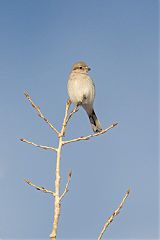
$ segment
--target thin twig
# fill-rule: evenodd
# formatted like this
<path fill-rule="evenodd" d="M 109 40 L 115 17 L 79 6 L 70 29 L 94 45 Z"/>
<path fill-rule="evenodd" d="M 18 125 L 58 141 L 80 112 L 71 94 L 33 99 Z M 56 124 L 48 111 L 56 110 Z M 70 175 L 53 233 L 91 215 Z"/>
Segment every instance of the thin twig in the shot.
<path fill-rule="evenodd" d="M 77 104 L 76 106 L 70 113 L 66 121 L 66 126 L 68 122 L 71 118 L 72 116 L 72 115 L 78 111 L 79 109 Z"/>
<path fill-rule="evenodd" d="M 71 171 L 68 175 L 68 180 L 65 187 L 64 191 L 60 197 L 60 202 L 62 199 L 69 190 L 69 186 L 72 173 Z"/>
<path fill-rule="evenodd" d="M 101 135 L 107 132 L 111 129 L 115 127 L 115 125 L 116 127 L 118 123 L 115 123 L 109 126 L 109 127 L 105 129 L 100 132 L 88 135 L 89 136 L 84 136 L 74 139 L 66 141 L 63 141 L 63 145 L 70 143 L 71 143 L 83 140 L 88 140 L 93 137 Z"/>
<path fill-rule="evenodd" d="M 36 147 L 41 148 L 45 150 L 48 150 L 57 151 L 57 149 L 53 147 L 42 145 L 37 144 L 27 140 L 23 138 L 21 138 L 20 141 L 27 143 Z"/>
<path fill-rule="evenodd" d="M 71 103 L 70 99 L 66 102 L 65 113 L 62 126 L 61 131 L 62 132 L 60 132 L 58 137 L 60 138 L 64 136 L 65 134 L 66 129 L 67 125 L 68 113 Z"/>
<path fill-rule="evenodd" d="M 30 181 L 26 179 L 24 179 L 25 182 L 31 186 L 33 186 L 33 187 L 37 189 L 35 190 L 39 190 L 45 193 L 49 193 L 53 195 L 55 197 L 56 196 L 55 192 L 48 190 L 45 188 L 41 186 L 41 187 L 34 184 Z"/>
<path fill-rule="evenodd" d="M 98 240 L 100 240 L 102 237 L 106 229 L 110 224 L 113 220 L 115 216 L 117 216 L 118 215 L 126 200 L 130 192 L 130 188 L 126 193 L 122 201 L 119 206 L 108 219 L 103 227 L 103 228 L 98 238 Z"/>
<path fill-rule="evenodd" d="M 47 118 L 45 118 L 41 111 L 39 107 L 37 106 L 36 105 L 33 101 L 28 93 L 29 92 L 24 92 L 25 97 L 28 99 L 32 106 L 37 112 L 38 116 L 44 120 L 50 127 L 52 129 L 56 132 L 57 136 L 59 133 L 59 132 L 50 122 Z"/>

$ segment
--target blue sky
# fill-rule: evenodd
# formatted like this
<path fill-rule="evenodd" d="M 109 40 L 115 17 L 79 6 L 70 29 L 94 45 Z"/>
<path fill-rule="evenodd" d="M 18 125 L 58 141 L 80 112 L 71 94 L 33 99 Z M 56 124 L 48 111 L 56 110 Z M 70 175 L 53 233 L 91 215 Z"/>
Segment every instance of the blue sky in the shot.
<path fill-rule="evenodd" d="M 0 26 L 1 30 L 0 45 L 0 73 L 1 89 L 0 100 L 1 104 L 0 111 L 1 120 L 0 136 L 0 185 L 1 189 L 0 208 L 0 238 L 5 239 L 42 238 L 46 240 L 51 232 L 53 212 L 53 203 L 51 197 L 25 185 L 22 179 L 27 178 L 38 184 L 54 190 L 55 162 L 55 154 L 21 143 L 18 139 L 23 137 L 38 143 L 56 146 L 57 140 L 46 124 L 38 117 L 23 96 L 23 92 L 27 90 L 44 113 L 57 128 L 61 126 L 67 94 L 66 86 L 69 73 L 74 62 L 80 60 L 86 61 L 91 68 L 90 74 L 94 81 L 96 86 L 95 110 L 104 128 L 115 122 L 119 123 L 118 127 L 104 135 L 86 142 L 64 146 L 61 163 L 62 191 L 66 183 L 68 170 L 72 169 L 73 174 L 69 192 L 63 200 L 59 226 L 58 238 L 68 239 L 96 239 L 105 221 L 117 207 L 128 188 L 131 188 L 131 193 L 122 211 L 105 233 L 105 237 L 109 239 L 158 239 L 158 90 L 158 0 L 83 0 L 79 1 L 29 0 L 0 0 Z M 92 133 L 86 113 L 81 109 L 73 118 L 68 128 L 67 139 Z"/>

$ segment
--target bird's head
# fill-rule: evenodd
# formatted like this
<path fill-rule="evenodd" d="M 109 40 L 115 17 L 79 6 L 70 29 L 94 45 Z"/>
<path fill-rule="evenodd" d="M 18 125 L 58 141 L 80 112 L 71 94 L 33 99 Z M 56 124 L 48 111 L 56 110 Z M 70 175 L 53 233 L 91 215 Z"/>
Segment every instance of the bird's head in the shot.
<path fill-rule="evenodd" d="M 78 61 L 80 62 L 76 62 L 72 67 L 72 71 L 80 73 L 89 73 L 87 72 L 91 70 L 89 66 L 84 62 L 82 61 Z"/>

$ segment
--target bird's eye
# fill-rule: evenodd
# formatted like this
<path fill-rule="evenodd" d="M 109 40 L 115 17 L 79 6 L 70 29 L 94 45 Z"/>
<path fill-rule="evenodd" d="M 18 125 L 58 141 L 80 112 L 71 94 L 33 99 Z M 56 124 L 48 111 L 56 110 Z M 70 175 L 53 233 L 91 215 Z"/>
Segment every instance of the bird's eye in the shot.
<path fill-rule="evenodd" d="M 82 67 L 78 67 L 81 69 L 82 69 Z"/>

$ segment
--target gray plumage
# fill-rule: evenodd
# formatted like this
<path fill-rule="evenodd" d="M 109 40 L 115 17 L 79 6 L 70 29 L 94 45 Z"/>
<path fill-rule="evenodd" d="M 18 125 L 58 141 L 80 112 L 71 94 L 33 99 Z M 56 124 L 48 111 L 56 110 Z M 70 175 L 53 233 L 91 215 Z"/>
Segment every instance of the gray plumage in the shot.
<path fill-rule="evenodd" d="M 68 94 L 71 101 L 73 103 L 77 105 L 81 105 L 84 108 L 88 115 L 92 128 L 94 132 L 100 132 L 102 129 L 99 121 L 95 113 L 93 108 L 93 104 L 95 96 L 95 86 L 93 80 L 89 77 L 88 72 L 90 69 L 88 65 L 84 62 L 81 61 L 76 63 L 72 66 L 72 70 L 69 76 L 68 83 Z"/>

